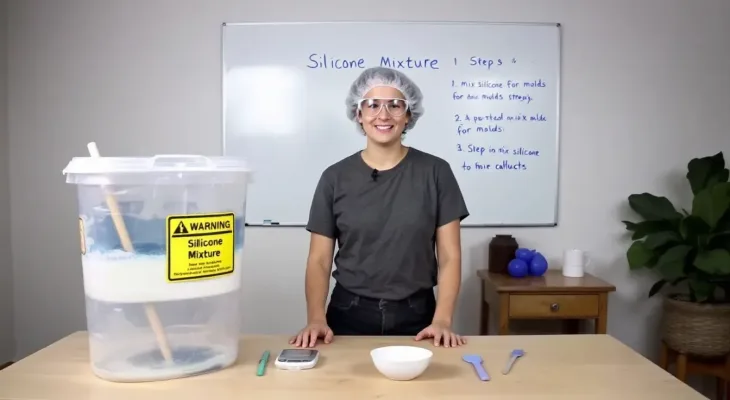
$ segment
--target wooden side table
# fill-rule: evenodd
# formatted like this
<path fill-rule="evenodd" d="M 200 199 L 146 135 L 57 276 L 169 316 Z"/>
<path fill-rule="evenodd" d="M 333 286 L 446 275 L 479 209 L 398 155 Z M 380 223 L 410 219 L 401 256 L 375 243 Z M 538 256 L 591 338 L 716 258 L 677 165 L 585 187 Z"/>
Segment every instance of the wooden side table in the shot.
<path fill-rule="evenodd" d="M 480 270 L 476 273 L 482 280 L 482 290 L 480 335 L 489 335 L 490 305 L 494 306 L 498 314 L 498 334 L 503 335 L 509 334 L 509 325 L 511 320 L 524 319 L 555 319 L 565 321 L 568 333 L 578 333 L 578 321 L 588 319 L 595 320 L 595 334 L 605 334 L 607 329 L 607 315 L 608 293 L 616 290 L 615 286 L 589 274 L 581 278 L 568 278 L 563 276 L 561 270 L 548 270 L 543 277 L 514 278 L 506 274 L 493 273 L 486 270 Z"/>

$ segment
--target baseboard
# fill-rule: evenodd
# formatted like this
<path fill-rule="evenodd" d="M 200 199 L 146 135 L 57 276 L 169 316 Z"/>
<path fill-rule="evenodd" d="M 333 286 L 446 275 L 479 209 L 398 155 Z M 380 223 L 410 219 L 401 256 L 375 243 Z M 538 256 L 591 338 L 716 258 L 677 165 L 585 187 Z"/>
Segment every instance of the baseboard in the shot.
<path fill-rule="evenodd" d="M 9 362 L 8 362 L 0 364 L 0 370 L 1 370 L 8 367 L 14 363 L 11 361 Z"/>

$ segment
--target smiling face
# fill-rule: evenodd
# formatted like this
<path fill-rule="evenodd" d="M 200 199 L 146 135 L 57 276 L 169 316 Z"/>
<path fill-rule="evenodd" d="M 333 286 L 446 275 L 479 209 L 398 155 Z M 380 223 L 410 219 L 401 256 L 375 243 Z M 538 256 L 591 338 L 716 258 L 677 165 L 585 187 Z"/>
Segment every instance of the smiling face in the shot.
<path fill-rule="evenodd" d="M 361 124 L 368 138 L 376 143 L 385 145 L 396 142 L 400 142 L 401 136 L 410 117 L 408 110 L 407 104 L 402 93 L 394 87 L 375 87 L 365 94 L 360 104 L 360 108 L 358 120 Z"/>

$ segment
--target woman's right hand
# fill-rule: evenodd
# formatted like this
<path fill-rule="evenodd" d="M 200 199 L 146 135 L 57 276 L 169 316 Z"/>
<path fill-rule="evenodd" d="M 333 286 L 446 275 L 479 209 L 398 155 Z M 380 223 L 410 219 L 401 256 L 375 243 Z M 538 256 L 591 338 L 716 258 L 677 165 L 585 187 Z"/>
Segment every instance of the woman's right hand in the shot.
<path fill-rule="evenodd" d="M 313 321 L 307 325 L 304 329 L 300 330 L 297 335 L 290 339 L 289 343 L 297 347 L 302 347 L 306 348 L 315 346 L 318 338 L 322 338 L 325 344 L 329 344 L 333 340 L 334 334 L 325 321 Z"/>

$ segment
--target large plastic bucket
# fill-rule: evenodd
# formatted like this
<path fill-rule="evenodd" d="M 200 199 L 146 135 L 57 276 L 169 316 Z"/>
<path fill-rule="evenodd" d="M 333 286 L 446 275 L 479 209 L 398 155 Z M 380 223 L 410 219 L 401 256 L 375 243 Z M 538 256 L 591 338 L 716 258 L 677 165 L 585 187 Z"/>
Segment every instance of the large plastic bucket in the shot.
<path fill-rule="evenodd" d="M 108 380 L 131 382 L 178 378 L 224 368 L 234 363 L 239 352 L 241 263 L 244 240 L 245 203 L 249 173 L 243 160 L 223 157 L 165 155 L 147 158 L 75 157 L 64 171 L 68 183 L 77 184 L 80 242 L 91 364 L 95 375 Z"/>

